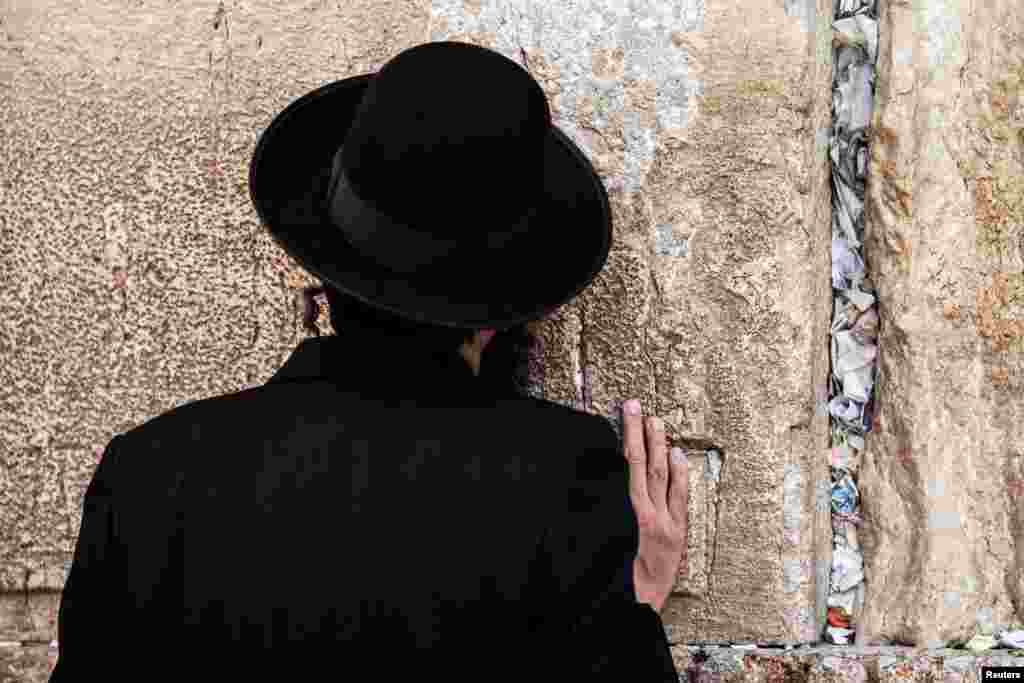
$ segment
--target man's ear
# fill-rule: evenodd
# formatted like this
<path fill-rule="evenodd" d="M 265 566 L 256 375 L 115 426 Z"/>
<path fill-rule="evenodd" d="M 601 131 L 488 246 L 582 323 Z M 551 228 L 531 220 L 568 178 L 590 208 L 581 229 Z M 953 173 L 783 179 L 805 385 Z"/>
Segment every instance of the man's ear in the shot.
<path fill-rule="evenodd" d="M 492 329 L 483 329 L 478 332 L 481 342 L 480 346 L 481 350 L 481 354 L 485 350 L 487 346 L 496 334 L 496 330 Z"/>

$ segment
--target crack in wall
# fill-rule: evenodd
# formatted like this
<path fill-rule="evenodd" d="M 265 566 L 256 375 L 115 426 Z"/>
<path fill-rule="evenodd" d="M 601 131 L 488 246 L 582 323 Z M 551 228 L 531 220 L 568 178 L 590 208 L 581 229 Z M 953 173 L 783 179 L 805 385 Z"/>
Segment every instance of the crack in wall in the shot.
<path fill-rule="evenodd" d="M 701 512 L 704 519 L 703 552 L 703 575 L 693 575 L 692 565 L 687 571 L 689 577 L 686 589 L 672 591 L 672 595 L 687 595 L 698 599 L 709 606 L 714 605 L 714 575 L 713 569 L 717 556 L 719 520 L 721 513 L 719 486 L 723 461 L 722 449 L 709 440 L 696 437 L 680 437 L 671 444 L 680 448 L 687 459 L 700 456 L 704 458 L 705 465 L 702 477 L 705 495 Z M 700 618 L 695 611 L 694 619 Z M 703 579 L 703 584 L 697 583 Z"/>
<path fill-rule="evenodd" d="M 718 541 L 717 536 L 720 525 L 720 518 L 721 510 L 719 481 L 724 463 L 719 450 L 713 448 L 707 450 L 707 470 L 706 476 L 711 483 L 708 498 L 714 508 L 708 516 L 707 544 L 706 559 L 707 564 L 708 586 L 706 599 L 709 604 L 714 603 L 715 587 L 715 574 L 714 569 L 717 556 Z"/>
<path fill-rule="evenodd" d="M 652 406 L 652 414 L 658 415 L 660 412 L 657 408 L 657 401 L 660 396 L 658 392 L 657 378 L 658 374 L 654 360 L 649 351 L 650 325 L 651 314 L 649 313 L 643 327 L 643 341 L 641 346 L 641 350 L 648 364 L 651 374 Z"/>
<path fill-rule="evenodd" d="M 832 208 L 831 272 L 833 321 L 831 326 L 829 377 L 831 514 L 833 548 L 826 616 L 822 629 L 825 642 L 845 646 L 856 642 L 856 627 L 863 610 L 864 582 L 863 550 L 855 529 L 860 525 L 860 494 L 855 481 L 866 434 L 872 429 L 874 403 L 877 390 L 877 292 L 870 286 L 862 253 L 869 132 L 874 99 L 878 46 L 878 21 L 877 0 L 834 0 L 832 29 L 834 65 L 832 88 L 832 125 L 830 147 L 830 177 Z"/>
<path fill-rule="evenodd" d="M 586 335 L 586 313 L 585 306 L 580 301 L 578 314 L 580 325 L 577 341 L 576 355 L 577 359 L 576 379 L 577 389 L 577 400 L 579 404 L 579 409 L 589 413 L 592 409 L 591 371 L 588 362 L 588 347 Z"/>
<path fill-rule="evenodd" d="M 654 401 L 658 401 L 662 395 L 660 390 L 659 375 L 653 358 L 648 350 L 648 342 L 650 334 L 651 321 L 654 316 L 654 311 L 650 310 L 644 329 L 645 336 L 644 341 L 644 352 L 651 367 L 653 391 Z M 658 310 L 662 310 L 664 303 L 664 297 L 655 272 L 653 267 L 649 267 L 648 272 L 652 288 L 655 293 L 654 301 L 651 305 L 653 310 L 656 305 Z M 669 444 L 670 449 L 674 444 Z M 657 414 L 661 414 L 659 409 Z"/>

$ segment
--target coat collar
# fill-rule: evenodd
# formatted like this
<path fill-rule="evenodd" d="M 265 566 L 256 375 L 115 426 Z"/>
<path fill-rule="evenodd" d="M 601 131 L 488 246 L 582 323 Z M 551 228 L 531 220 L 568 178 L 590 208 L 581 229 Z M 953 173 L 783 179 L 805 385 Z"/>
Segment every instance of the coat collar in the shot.
<path fill-rule="evenodd" d="M 392 337 L 362 333 L 348 334 L 305 338 L 300 342 L 283 366 L 274 374 L 267 384 L 319 379 L 331 380 L 350 385 L 381 387 L 392 391 L 400 385 L 404 392 L 422 387 L 433 393 L 455 390 L 463 393 L 481 391 L 484 385 L 456 350 L 442 351 L 418 345 L 414 339 Z"/>

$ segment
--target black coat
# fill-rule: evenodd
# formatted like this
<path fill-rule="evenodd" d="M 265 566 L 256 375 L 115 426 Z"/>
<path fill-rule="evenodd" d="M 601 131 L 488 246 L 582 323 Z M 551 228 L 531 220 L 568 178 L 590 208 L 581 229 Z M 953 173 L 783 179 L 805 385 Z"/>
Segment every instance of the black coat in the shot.
<path fill-rule="evenodd" d="M 542 400 L 503 394 L 475 376 L 456 353 L 438 354 L 371 336 L 306 338 L 267 385 L 185 404 L 112 439 L 86 492 L 81 529 L 58 613 L 59 657 L 51 682 L 170 679 L 299 681 L 332 680 L 535 680 L 678 681 L 661 621 L 653 608 L 636 602 L 632 574 L 638 543 L 637 521 L 628 496 L 628 466 L 607 420 Z"/>

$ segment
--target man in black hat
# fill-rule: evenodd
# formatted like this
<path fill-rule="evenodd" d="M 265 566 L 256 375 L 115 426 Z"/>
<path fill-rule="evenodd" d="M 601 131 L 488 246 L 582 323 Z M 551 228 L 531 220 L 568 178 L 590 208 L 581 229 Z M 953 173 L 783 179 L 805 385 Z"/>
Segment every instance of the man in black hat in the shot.
<path fill-rule="evenodd" d="M 191 680 L 311 680 L 325 671 L 339 680 L 405 680 L 413 675 L 444 680 L 519 679 L 677 681 L 659 613 L 673 584 L 685 548 L 686 461 L 668 463 L 664 431 L 638 413 L 625 415 L 625 460 L 613 428 L 601 417 L 511 392 L 490 377 L 484 347 L 578 296 L 604 266 L 612 240 L 612 223 L 605 189 L 583 152 L 552 123 L 544 92 L 526 70 L 498 53 L 462 42 L 420 44 L 395 56 L 379 72 L 327 84 L 289 104 L 264 131 L 251 162 L 250 191 L 260 219 L 281 247 L 324 282 L 340 334 L 306 339 L 267 384 L 179 407 L 111 440 L 87 490 L 82 526 L 59 612 L 60 657 L 51 682 L 119 679 L 130 667 L 140 681 L 181 675 Z"/>

